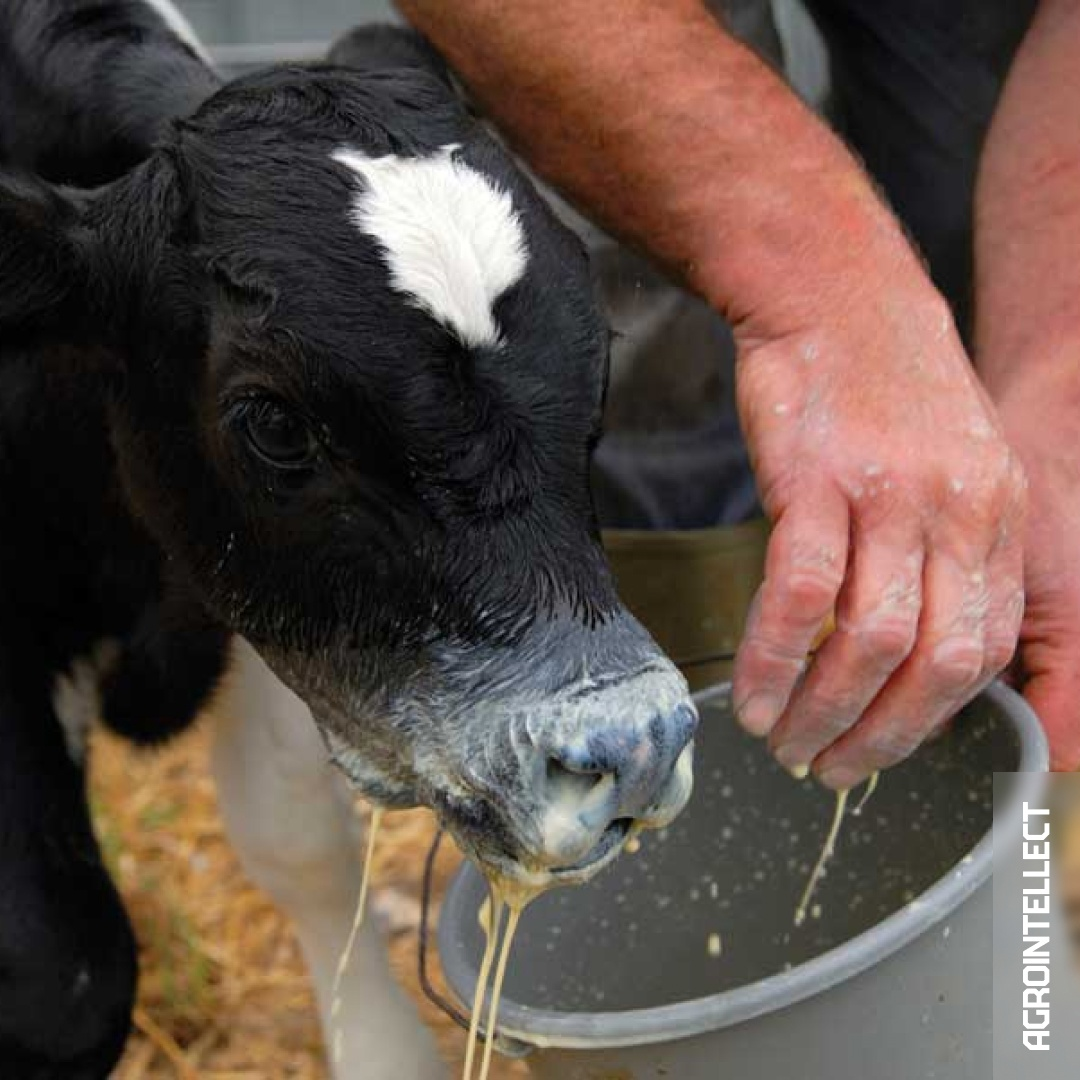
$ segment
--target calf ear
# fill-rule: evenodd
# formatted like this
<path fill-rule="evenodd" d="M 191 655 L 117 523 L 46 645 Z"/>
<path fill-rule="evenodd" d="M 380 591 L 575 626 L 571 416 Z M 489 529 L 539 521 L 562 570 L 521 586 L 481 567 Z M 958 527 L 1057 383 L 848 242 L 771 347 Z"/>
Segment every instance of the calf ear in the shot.
<path fill-rule="evenodd" d="M 89 274 L 91 239 L 81 222 L 86 196 L 72 194 L 35 180 L 0 175 L 0 329 L 11 332 L 63 325 L 83 306 Z"/>
<path fill-rule="evenodd" d="M 156 277 L 166 246 L 182 226 L 183 202 L 175 169 L 168 155 L 156 154 L 113 183 L 90 192 L 58 188 L 43 182 L 0 174 L 0 341 L 9 341 L 20 333 L 55 341 L 80 342 L 91 336 L 99 346 L 119 346 L 133 319 L 153 307 Z"/>
<path fill-rule="evenodd" d="M 441 56 L 427 40 L 414 31 L 396 26 L 375 24 L 358 27 L 339 38 L 332 46 L 328 54 L 330 63 L 367 71 L 418 69 L 434 76 L 450 90 L 454 90 L 453 80 L 447 65 Z"/>

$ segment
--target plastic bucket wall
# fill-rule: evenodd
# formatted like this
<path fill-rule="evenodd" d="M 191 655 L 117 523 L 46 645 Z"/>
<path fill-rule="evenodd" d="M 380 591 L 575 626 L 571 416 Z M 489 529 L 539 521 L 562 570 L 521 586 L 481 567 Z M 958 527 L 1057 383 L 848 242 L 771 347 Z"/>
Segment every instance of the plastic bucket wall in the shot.
<path fill-rule="evenodd" d="M 624 858 L 587 887 L 543 896 L 525 915 L 508 982 L 500 1030 L 529 1050 L 533 1076 L 560 1080 L 717 1079 L 791 1076 L 804 1080 L 982 1080 L 991 1075 L 991 826 L 1015 815 L 1022 799 L 1036 799 L 1045 778 L 1048 751 L 1038 721 L 1017 695 L 995 684 L 963 713 L 949 733 L 888 774 L 860 817 L 849 817 L 828 875 L 802 928 L 793 926 L 793 912 L 832 815 L 833 798 L 811 781 L 797 783 L 770 761 L 762 744 L 743 735 L 733 720 L 726 686 L 699 696 L 703 714 L 695 796 L 688 811 L 665 833 L 645 837 L 641 853 Z M 471 1000 L 482 939 L 475 915 L 486 888 L 474 870 L 466 867 L 453 884 L 440 921 L 439 946 L 448 979 L 462 1001 Z M 993 772 L 1026 772 L 994 807 Z M 714 934 L 721 940 L 721 955 L 708 947 Z"/>

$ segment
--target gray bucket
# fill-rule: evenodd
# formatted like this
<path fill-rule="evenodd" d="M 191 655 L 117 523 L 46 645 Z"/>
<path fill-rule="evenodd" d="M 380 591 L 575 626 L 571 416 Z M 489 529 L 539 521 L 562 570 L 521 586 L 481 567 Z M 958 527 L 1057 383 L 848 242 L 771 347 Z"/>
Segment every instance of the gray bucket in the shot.
<path fill-rule="evenodd" d="M 782 1077 L 815 1080 L 982 1080 L 991 1075 L 992 828 L 1018 814 L 1020 801 L 1038 799 L 1049 763 L 1041 725 L 1017 694 L 995 684 L 962 713 L 949 732 L 882 777 L 881 786 L 858 817 L 849 816 L 807 922 L 796 929 L 793 914 L 832 817 L 834 797 L 811 781 L 798 783 L 769 759 L 763 744 L 744 735 L 733 720 L 727 685 L 698 695 L 702 718 L 695 799 L 670 830 L 644 836 L 642 846 L 584 888 L 547 894 L 528 909 L 517 940 L 500 1019 L 501 1044 L 526 1055 L 533 1076 L 555 1080 L 750 1080 Z M 475 869 L 466 866 L 452 884 L 440 918 L 439 947 L 447 979 L 462 1002 L 472 1001 L 482 943 L 476 914 L 487 889 Z M 994 772 L 1027 773 L 999 787 L 995 806 Z"/>

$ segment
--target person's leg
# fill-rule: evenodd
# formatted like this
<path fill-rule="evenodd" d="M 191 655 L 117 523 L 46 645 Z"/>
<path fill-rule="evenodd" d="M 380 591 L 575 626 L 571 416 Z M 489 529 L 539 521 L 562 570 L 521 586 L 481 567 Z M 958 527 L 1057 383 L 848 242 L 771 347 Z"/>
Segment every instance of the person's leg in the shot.
<path fill-rule="evenodd" d="M 222 814 L 230 838 L 248 875 L 293 919 L 314 984 L 331 1059 L 335 1036 L 340 1028 L 340 1058 L 333 1072 L 343 1078 L 363 1076 L 368 1080 L 436 1080 L 447 1075 L 431 1035 L 389 971 L 385 947 L 377 930 L 369 923 L 358 937 L 351 963 L 341 983 L 337 1021 L 332 1019 L 334 975 L 351 927 L 360 886 L 361 868 L 359 828 L 341 777 L 329 765 L 326 751 L 307 706 L 277 679 L 247 643 L 236 638 L 233 659 L 213 708 L 215 731 L 213 765 Z"/>
<path fill-rule="evenodd" d="M 827 42 L 831 56 L 832 98 L 830 109 L 836 126 L 863 160 L 927 260 L 935 282 L 953 306 L 963 334 L 968 332 L 971 314 L 973 191 L 981 148 L 1006 75 L 1033 13 L 1036 0 L 805 0 Z"/>

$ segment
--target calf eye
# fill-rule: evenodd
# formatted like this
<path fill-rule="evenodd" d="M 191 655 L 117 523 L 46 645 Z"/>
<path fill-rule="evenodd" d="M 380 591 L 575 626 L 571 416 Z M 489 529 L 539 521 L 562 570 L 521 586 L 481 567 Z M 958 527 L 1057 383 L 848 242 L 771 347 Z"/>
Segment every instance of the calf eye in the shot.
<path fill-rule="evenodd" d="M 312 465 L 318 453 L 319 445 L 317 439 L 303 419 L 282 403 L 272 398 L 260 398 L 248 401 L 243 411 L 243 428 L 245 436 L 256 454 L 275 467 L 289 469 L 303 469 Z"/>

